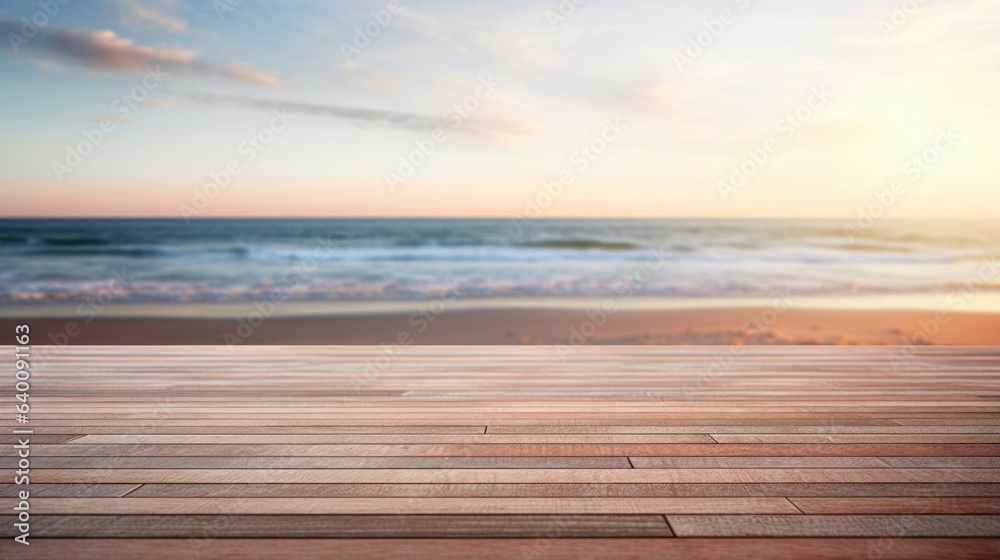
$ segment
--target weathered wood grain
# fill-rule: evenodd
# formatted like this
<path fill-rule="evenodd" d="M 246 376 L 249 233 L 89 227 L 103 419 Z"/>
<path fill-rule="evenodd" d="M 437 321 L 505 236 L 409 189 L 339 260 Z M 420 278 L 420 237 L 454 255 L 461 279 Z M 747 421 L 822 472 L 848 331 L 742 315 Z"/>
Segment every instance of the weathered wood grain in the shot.
<path fill-rule="evenodd" d="M 742 457 L 775 457 L 798 456 L 829 457 L 855 456 L 944 457 L 1000 457 L 1000 445 L 990 444 L 714 444 L 406 444 L 301 444 L 297 445 L 183 444 L 116 444 L 36 445 L 31 452 L 38 457 L 113 456 L 279 456 L 327 456 L 418 457 L 451 456 L 478 457 L 513 456 L 533 457 L 542 456 L 607 456 Z"/>
<path fill-rule="evenodd" d="M 724 516 L 706 515 L 668 515 L 667 519 L 676 535 L 682 537 L 822 537 L 826 536 L 845 537 L 884 537 L 893 538 L 916 537 L 1000 537 L 1000 516 L 970 515 L 808 515 L 791 516 L 787 515 L 728 515 Z"/>
<path fill-rule="evenodd" d="M 617 483 L 547 484 L 259 484 L 146 484 L 130 491 L 129 497 L 502 497 L 880 497 L 1000 497 L 1000 484 L 952 483 L 859 484 L 847 483 L 781 484 L 748 484 L 730 483 L 708 484 L 623 484 Z M 55 487 L 41 495 L 55 497 L 85 497 L 91 494 L 62 493 L 62 488 L 76 486 L 90 487 L 92 485 L 35 485 L 35 488 Z M 14 496 L 8 491 L 4 496 Z"/>
<path fill-rule="evenodd" d="M 657 444 L 680 443 L 716 443 L 706 434 L 619 435 L 440 435 L 303 435 L 297 434 L 279 435 L 85 435 L 69 442 L 78 445 L 113 444 L 222 444 L 260 445 L 279 444 L 454 444 L 530 444 L 534 443 L 567 444 L 579 443 L 588 444 L 619 444 L 640 443 Z M 996 436 L 996 441 L 969 441 L 939 442 L 929 441 L 925 443 L 1000 443 L 1000 436 Z"/>
<path fill-rule="evenodd" d="M 665 558 L 751 558 L 759 560 L 798 560 L 804 558 L 820 560 L 840 560 L 862 558 L 876 558 L 883 560 L 994 560 L 1000 539 L 980 538 L 916 538 L 894 539 L 850 538 L 796 538 L 792 539 L 718 538 L 653 539 L 649 538 L 592 538 L 596 533 L 592 532 L 585 538 L 470 538 L 457 542 L 451 539 L 420 538 L 362 539 L 353 538 L 331 539 L 237 539 L 38 539 L 29 547 L 10 550 L 9 560 L 79 560 L 97 558 L 142 558 L 152 560 L 185 560 L 196 558 L 209 560 L 252 559 L 297 560 L 304 558 L 362 558 L 374 560 L 422 559 L 435 560 L 463 560 L 469 558 L 472 550 L 476 559 L 493 560 L 530 557 L 551 560 L 604 560 L 608 558 L 628 558 L 632 560 L 661 560 Z"/>
<path fill-rule="evenodd" d="M 1000 515 L 1000 500 L 995 498 L 915 497 L 904 498 L 900 497 L 856 497 L 816 498 L 802 497 L 791 500 L 803 513 L 808 514 L 925 514 L 985 514 Z"/>
<path fill-rule="evenodd" d="M 627 457 L 354 457 L 132 457 L 101 456 L 97 457 L 37 457 L 32 464 L 36 469 L 630 469 L 630 464 Z M 0 459 L 0 468 L 14 468 L 16 461 L 12 458 Z"/>
<path fill-rule="evenodd" d="M 251 469 L 118 469 L 98 470 L 76 469 L 46 469 L 38 471 L 33 480 L 38 483 L 354 483 L 433 483 L 448 484 L 481 483 L 803 483 L 829 482 L 850 483 L 929 483 L 940 482 L 963 483 L 1000 483 L 1000 471 L 991 469 L 607 469 L 450 469 L 305 469 L 283 470 Z"/>
<path fill-rule="evenodd" d="M 138 484 L 32 484 L 26 489 L 24 485 L 10 484 L 0 484 L 0 497 L 7 498 L 15 498 L 20 491 L 29 490 L 32 497 L 118 497 L 136 490 L 142 485 Z"/>
<path fill-rule="evenodd" d="M 719 425 L 681 425 L 673 424 L 667 425 L 610 426 L 592 425 L 560 425 L 538 426 L 527 425 L 513 426 L 488 426 L 487 434 L 669 434 L 692 433 L 731 434 L 1000 434 L 1000 425 L 875 425 L 871 424 L 855 425 L 805 425 L 793 424 L 771 425 L 749 425 L 741 424 Z"/>
<path fill-rule="evenodd" d="M 85 538 L 184 538 L 207 539 L 234 538 L 401 538 L 541 538 L 606 537 L 672 537 L 671 531 L 661 515 L 329 515 L 246 515 L 228 512 L 218 515 L 47 515 L 38 520 L 37 537 Z M 13 537 L 13 516 L 0 516 L 0 537 Z"/>
<path fill-rule="evenodd" d="M 36 498 L 31 505 L 37 515 L 98 515 L 103 514 L 132 515 L 201 515 L 265 514 L 286 515 L 308 514 L 319 515 L 421 515 L 438 514 L 473 515 L 484 512 L 496 514 L 645 514 L 659 515 L 670 513 L 717 514 L 733 513 L 750 514 L 801 514 L 786 498 L 756 498 L 752 497 L 730 498 L 512 498 L 313 498 L 294 500 L 279 498 L 129 498 Z M 16 503 L 8 499 L 1 502 L 10 509 Z"/>
<path fill-rule="evenodd" d="M 720 443 L 854 443 L 890 443 L 905 444 L 909 443 L 936 444 L 965 443 L 970 444 L 993 444 L 1000 443 L 1000 435 L 988 434 L 717 434 L 713 433 L 711 437 Z"/>
<path fill-rule="evenodd" d="M 675 469 L 704 468 L 724 469 L 737 468 L 749 468 L 753 469 L 772 468 L 786 469 L 797 468 L 903 468 L 907 469 L 972 468 L 1000 469 L 1000 458 L 994 457 L 826 457 L 804 456 L 774 457 L 647 457 L 631 457 L 630 461 L 634 468 Z"/>
<path fill-rule="evenodd" d="M 748 348 L 724 367 L 705 374 L 725 348 L 582 347 L 565 359 L 552 347 L 408 347 L 373 373 L 365 363 L 384 357 L 378 347 L 170 347 L 71 347 L 32 368 L 32 558 L 277 558 L 340 555 L 370 558 L 450 557 L 639 558 L 687 557 L 820 558 L 1000 558 L 1000 502 L 1000 349 L 919 347 L 902 367 L 891 367 L 892 348 Z M 0 508 L 12 513 L 19 486 L 0 483 Z M 0 546 L 5 559 L 24 556 L 7 538 Z M 0 531 L 11 535 L 14 517 L 0 514 Z M 0 470 L 18 464 L 12 455 L 0 455 Z M 9 417 L 0 420 L 3 430 L 23 427 Z M 10 347 L 0 347 L 0 362 L 10 358 Z M 0 443 L 13 444 L 17 438 L 0 434 Z"/>

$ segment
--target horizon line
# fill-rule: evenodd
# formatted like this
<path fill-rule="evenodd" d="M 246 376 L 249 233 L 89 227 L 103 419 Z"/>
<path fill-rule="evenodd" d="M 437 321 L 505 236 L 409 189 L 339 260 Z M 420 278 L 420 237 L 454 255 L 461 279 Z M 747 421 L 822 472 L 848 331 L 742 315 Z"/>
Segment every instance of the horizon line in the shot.
<path fill-rule="evenodd" d="M 852 220 L 852 217 L 808 216 L 632 216 L 553 216 L 536 218 L 485 216 L 341 216 L 277 216 L 257 215 L 235 216 L 195 217 L 188 218 L 171 216 L 44 216 L 0 216 L 0 220 L 39 220 L 43 219 L 66 220 L 171 220 L 191 222 L 218 220 L 246 220 L 250 219 L 269 220 L 293 219 L 314 220 L 348 220 L 353 219 L 390 220 L 509 220 L 517 218 L 534 221 L 579 220 L 832 220 Z M 878 222 L 924 221 L 995 221 L 994 217 L 975 217 L 971 218 L 953 217 L 903 217 L 901 218 L 879 218 Z"/>

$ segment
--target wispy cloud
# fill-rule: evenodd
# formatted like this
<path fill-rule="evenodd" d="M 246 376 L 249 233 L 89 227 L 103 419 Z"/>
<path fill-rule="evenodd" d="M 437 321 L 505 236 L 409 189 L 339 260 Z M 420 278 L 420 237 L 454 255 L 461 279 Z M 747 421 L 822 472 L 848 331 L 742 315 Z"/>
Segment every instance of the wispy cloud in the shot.
<path fill-rule="evenodd" d="M 416 113 L 380 110 L 339 105 L 309 103 L 253 96 L 231 95 L 174 93 L 175 95 L 214 106 L 288 110 L 293 113 L 326 117 L 342 120 L 361 127 L 398 129 L 426 133 L 439 128 L 449 130 L 449 124 L 443 119 Z M 535 127 L 515 121 L 505 120 L 467 121 L 456 131 L 467 135 L 488 140 L 500 140 L 537 134 L 541 131 Z"/>
<path fill-rule="evenodd" d="M 176 6 L 176 0 L 148 0 L 144 1 L 134 0 L 115 0 L 114 5 L 119 14 L 119 19 L 121 23 L 132 29 L 140 27 L 155 27 L 174 32 L 188 32 L 188 23 L 183 19 L 167 12 Z"/>
<path fill-rule="evenodd" d="M 50 60 L 34 58 L 31 61 L 33 65 L 43 71 L 48 72 L 58 72 L 63 70 L 66 68 L 62 65 L 57 63 Z"/>
<path fill-rule="evenodd" d="M 276 89 L 281 87 L 281 82 L 274 73 L 260 70 L 244 63 L 235 63 L 224 65 L 218 65 L 194 62 L 190 65 L 190 69 L 197 74 L 208 76 L 219 76 L 233 81 L 246 83 Z"/>
<path fill-rule="evenodd" d="M 237 63 L 221 65 L 195 61 L 198 51 L 138 45 L 131 39 L 120 37 L 112 30 L 89 31 L 73 29 L 39 31 L 40 39 L 36 39 L 38 48 L 65 61 L 73 62 L 93 71 L 103 73 L 128 73 L 139 74 L 145 72 L 147 66 L 159 66 L 168 72 L 185 73 L 209 77 L 220 77 L 233 81 L 271 88 L 281 88 L 281 81 L 272 73 L 256 69 L 244 63 Z M 19 25 L 6 20 L 0 20 L 0 34 L 19 33 Z"/>
<path fill-rule="evenodd" d="M 193 50 L 171 49 L 137 45 L 130 39 L 119 37 L 112 30 L 86 31 L 72 29 L 54 31 L 47 34 L 42 46 L 47 50 L 66 59 L 74 61 L 89 69 L 99 72 L 116 73 L 141 73 L 146 66 L 158 64 L 175 67 L 190 63 L 198 53 Z"/>
<path fill-rule="evenodd" d="M 651 115 L 665 117 L 674 117 L 682 112 L 668 95 L 662 92 L 649 89 L 637 88 L 621 89 L 597 95 L 595 99 L 599 104 L 619 106 L 631 110 L 643 112 Z"/>

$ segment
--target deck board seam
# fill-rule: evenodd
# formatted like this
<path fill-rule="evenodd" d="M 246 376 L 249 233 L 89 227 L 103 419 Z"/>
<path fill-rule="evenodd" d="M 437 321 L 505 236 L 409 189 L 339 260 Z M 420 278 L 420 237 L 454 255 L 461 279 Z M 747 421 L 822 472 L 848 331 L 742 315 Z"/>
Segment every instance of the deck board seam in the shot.
<path fill-rule="evenodd" d="M 666 523 L 667 527 L 670 532 L 672 537 L 677 538 L 678 538 L 678 536 L 670 522 L 669 518 L 665 513 L 662 517 Z"/>
<path fill-rule="evenodd" d="M 136 485 L 135 486 L 119 496 L 120 497 L 124 497 L 140 488 L 146 484 L 142 483 L 141 483 Z"/>
<path fill-rule="evenodd" d="M 793 507 L 801 513 L 801 514 L 806 515 L 806 514 L 791 498 L 787 496 L 783 498 L 790 503 Z"/>

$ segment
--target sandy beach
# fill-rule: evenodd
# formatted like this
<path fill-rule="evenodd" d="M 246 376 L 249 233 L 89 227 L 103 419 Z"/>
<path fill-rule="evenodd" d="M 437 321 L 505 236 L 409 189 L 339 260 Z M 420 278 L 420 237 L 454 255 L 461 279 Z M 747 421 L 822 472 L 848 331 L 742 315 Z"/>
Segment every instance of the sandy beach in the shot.
<path fill-rule="evenodd" d="M 796 344 L 820 345 L 1000 345 L 1000 313 L 909 310 L 873 310 L 789 309 L 784 311 L 767 308 L 680 309 L 645 311 L 627 309 L 607 314 L 599 310 L 551 309 L 486 309 L 445 311 L 438 315 L 415 315 L 411 313 L 389 313 L 319 316 L 274 316 L 251 325 L 246 318 L 146 317 L 98 316 L 87 324 L 86 317 L 0 318 L 0 328 L 12 331 L 14 324 L 30 323 L 37 344 L 68 345 L 262 344 L 312 344 L 433 345 L 437 344 L 542 345 L 724 345 L 731 344 L 764 345 Z"/>

